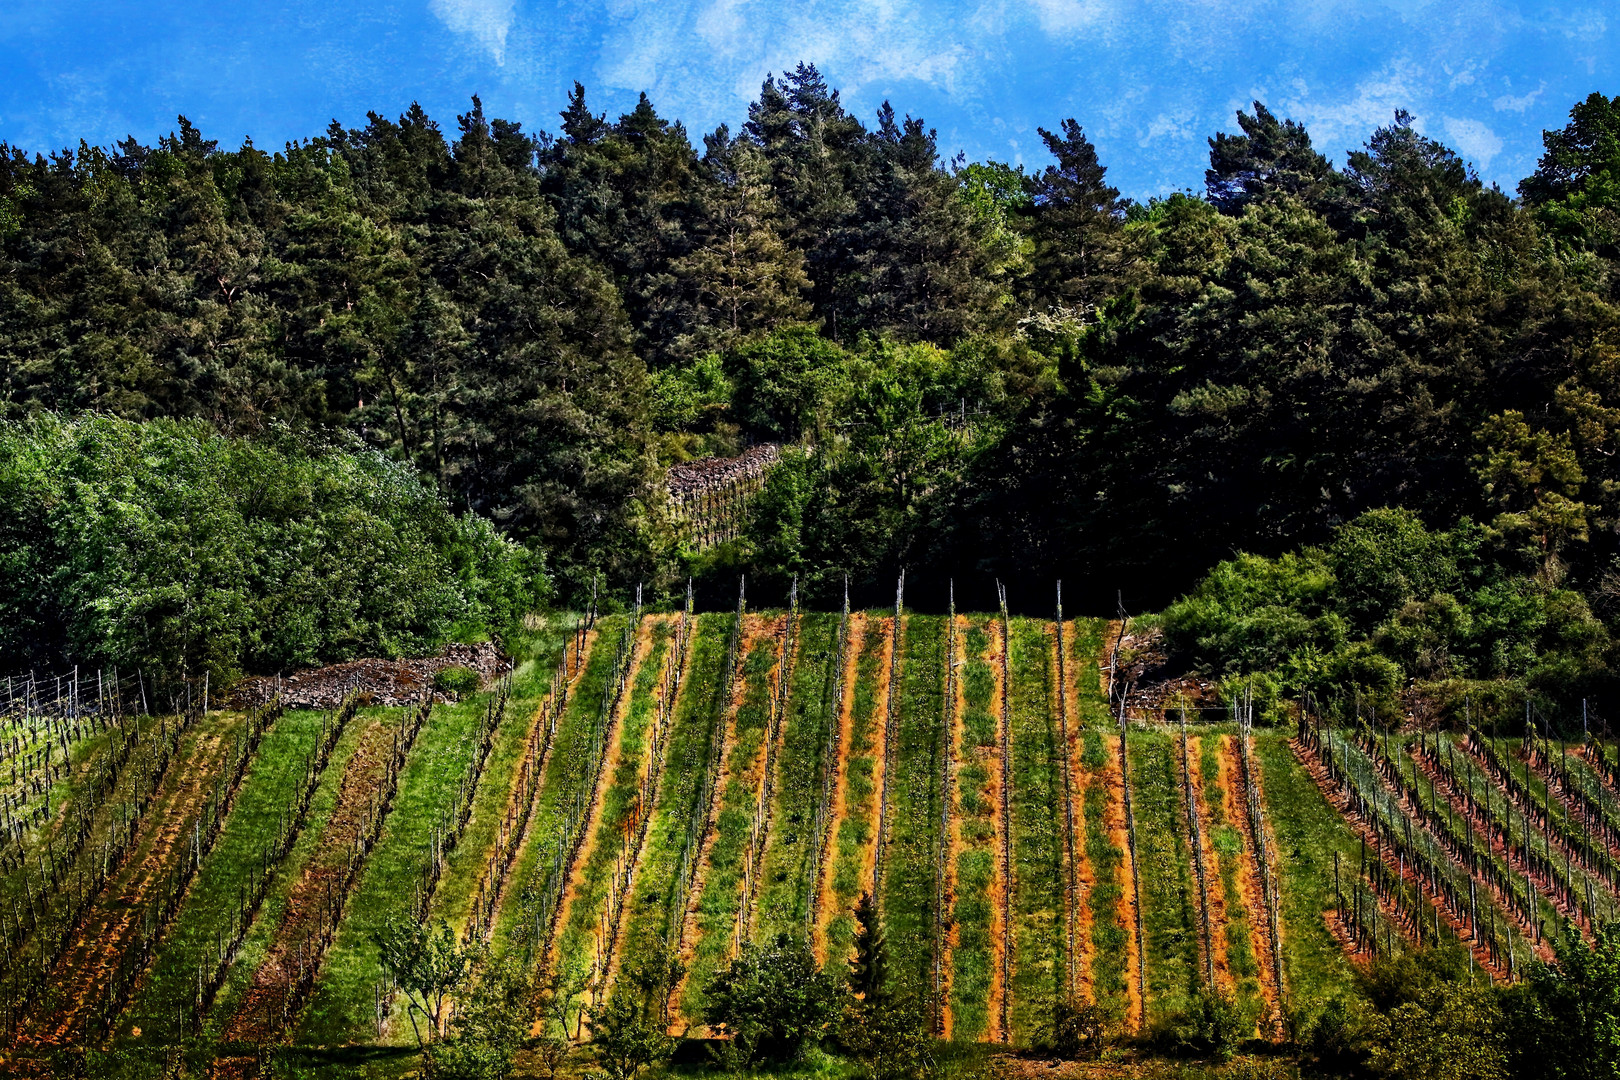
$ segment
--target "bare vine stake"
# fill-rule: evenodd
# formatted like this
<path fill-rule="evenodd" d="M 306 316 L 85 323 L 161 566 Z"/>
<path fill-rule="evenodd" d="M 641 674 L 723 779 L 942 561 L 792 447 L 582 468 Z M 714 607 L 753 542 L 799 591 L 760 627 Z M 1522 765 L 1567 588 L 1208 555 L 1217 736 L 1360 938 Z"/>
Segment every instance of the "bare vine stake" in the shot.
<path fill-rule="evenodd" d="M 1000 660 L 1002 671 L 998 741 L 1000 753 L 1001 865 L 1002 891 L 1001 905 L 1002 945 L 1001 965 L 1002 989 L 998 1021 L 1000 1042 L 1010 1042 L 1009 1001 L 1011 994 L 1011 958 L 1013 943 L 1011 916 L 1011 897 L 1014 886 L 1012 874 L 1010 793 L 1012 784 L 1009 686 L 1010 682 L 1010 627 L 1005 588 L 998 580 L 996 584 L 1001 618 L 1002 646 Z"/>
<path fill-rule="evenodd" d="M 887 837 L 888 813 L 899 712 L 896 703 L 898 697 L 903 616 L 903 597 L 905 573 L 902 568 L 898 577 L 895 607 L 891 633 L 890 677 L 886 702 L 884 759 L 873 873 L 873 896 L 881 917 L 885 907 L 883 888 Z"/>

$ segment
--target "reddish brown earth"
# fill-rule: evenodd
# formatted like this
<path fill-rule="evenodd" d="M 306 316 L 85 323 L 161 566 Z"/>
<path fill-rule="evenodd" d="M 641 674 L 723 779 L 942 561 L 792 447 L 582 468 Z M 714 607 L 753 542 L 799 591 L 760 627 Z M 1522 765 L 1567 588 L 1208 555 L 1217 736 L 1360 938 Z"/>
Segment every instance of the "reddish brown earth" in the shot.
<path fill-rule="evenodd" d="M 1261 1023 L 1269 1026 L 1274 1037 L 1280 1030 L 1280 995 L 1271 948 L 1271 939 L 1266 923 L 1267 918 L 1258 865 L 1258 847 L 1242 794 L 1236 735 L 1220 736 L 1219 763 L 1220 783 L 1225 799 L 1225 817 L 1243 834 L 1243 851 L 1238 861 L 1237 878 L 1244 908 L 1249 919 L 1250 943 L 1257 960 L 1262 997 L 1266 1004 L 1268 1015 Z"/>
<path fill-rule="evenodd" d="M 844 658 L 842 698 L 839 704 L 839 735 L 832 782 L 833 796 L 817 887 L 816 918 L 813 943 L 818 963 L 825 964 L 827 959 L 827 928 L 831 919 L 842 913 L 835 910 L 832 886 L 836 862 L 837 837 L 847 815 L 846 786 L 853 739 L 853 711 L 859 655 L 863 646 L 866 624 L 865 613 L 851 612 Z"/>
<path fill-rule="evenodd" d="M 282 1028 L 282 1011 L 289 998 L 289 985 L 303 969 L 321 964 L 331 932 L 330 903 L 341 907 L 350 855 L 369 820 L 371 805 L 383 785 L 395 726 L 381 717 L 368 717 L 356 748 L 345 767 L 335 803 L 322 832 L 319 845 L 292 890 L 275 937 L 236 1010 L 225 1027 L 223 1041 L 260 1045 L 278 1036 Z M 245 1065 L 230 1061 L 223 1070 L 234 1075 Z"/>
<path fill-rule="evenodd" d="M 142 931 L 140 920 L 146 905 L 174 866 L 187 856 L 193 821 L 214 783 L 229 745 L 222 730 L 226 718 L 217 713 L 214 720 L 183 736 L 143 818 L 124 865 L 90 903 L 77 928 L 72 944 L 54 966 L 49 979 L 48 1010 L 31 1016 L 17 1039 L 21 1045 L 61 1046 L 79 1043 L 92 1006 L 105 992 L 121 958 L 135 946 Z"/>

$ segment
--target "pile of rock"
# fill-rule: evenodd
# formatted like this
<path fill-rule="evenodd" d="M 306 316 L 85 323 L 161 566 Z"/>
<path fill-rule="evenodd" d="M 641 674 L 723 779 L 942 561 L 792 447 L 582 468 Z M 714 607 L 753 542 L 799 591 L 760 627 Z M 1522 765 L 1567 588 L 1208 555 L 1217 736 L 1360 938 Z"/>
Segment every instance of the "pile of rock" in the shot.
<path fill-rule="evenodd" d="M 238 684 L 231 697 L 237 707 L 249 707 L 269 701 L 279 690 L 286 708 L 328 709 L 337 707 L 348 693 L 357 689 L 368 695 L 373 705 L 394 706 L 418 703 L 431 687 L 436 672 L 451 665 L 474 669 L 486 681 L 508 671 L 512 665 L 493 642 L 472 645 L 451 644 L 435 657 L 398 660 L 363 659 L 301 672 L 293 675 L 251 678 Z M 434 694 L 437 701 L 449 700 L 444 695 Z"/>

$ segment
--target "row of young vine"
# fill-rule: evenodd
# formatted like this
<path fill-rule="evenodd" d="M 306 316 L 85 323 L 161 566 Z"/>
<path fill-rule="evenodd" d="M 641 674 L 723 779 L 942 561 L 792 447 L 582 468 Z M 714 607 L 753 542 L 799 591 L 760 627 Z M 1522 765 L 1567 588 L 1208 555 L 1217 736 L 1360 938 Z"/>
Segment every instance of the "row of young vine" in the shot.
<path fill-rule="evenodd" d="M 162 942 L 190 884 L 216 842 L 236 794 L 266 731 L 283 713 L 279 697 L 264 705 L 250 710 L 241 728 L 237 731 L 223 767 L 187 831 L 190 840 L 183 858 L 169 869 L 155 891 L 147 896 L 139 918 L 140 932 L 134 946 L 118 957 L 89 1009 L 83 1032 L 94 1037 L 105 1036 L 116 1020 L 135 985 Z"/>
<path fill-rule="evenodd" d="M 0 938 L 5 944 L 4 965 L 0 972 L 0 1024 L 8 1040 L 14 1036 L 22 1019 L 47 989 L 48 975 L 74 940 L 74 929 L 108 880 L 120 869 L 136 838 L 138 829 L 172 763 L 182 737 L 202 715 L 200 706 L 172 719 L 161 716 L 143 740 L 139 723 L 114 725 L 121 736 L 111 741 L 97 761 L 84 793 L 74 800 L 72 813 L 58 837 L 63 850 L 47 839 L 47 852 L 34 851 L 38 874 L 24 859 L 20 872 L 21 896 L 13 894 L 11 912 L 0 911 Z M 107 801 L 126 777 L 130 785 L 125 797 L 108 806 Z M 100 843 L 87 851 L 92 834 L 101 833 Z M 33 958 L 25 957 L 24 950 L 33 941 Z"/>
<path fill-rule="evenodd" d="M 315 987 L 322 960 L 335 938 L 349 897 L 370 854 L 377 843 L 394 800 L 409 752 L 432 711 L 433 697 L 428 692 L 418 706 L 401 711 L 400 725 L 390 732 L 390 743 L 380 784 L 369 797 L 362 823 L 345 855 L 342 869 L 326 881 L 316 910 L 315 923 L 293 949 L 292 962 L 282 965 L 282 983 L 264 1004 L 263 1025 L 277 1038 L 283 1037 L 295 1021 Z"/>
<path fill-rule="evenodd" d="M 559 722 L 565 712 L 573 681 L 583 666 L 588 626 L 581 618 L 564 646 L 547 691 L 539 706 L 526 743 L 515 786 L 516 794 L 499 828 L 495 844 L 475 887 L 465 934 L 466 940 L 487 939 L 494 931 L 495 917 L 507 887 L 511 870 L 524 846 Z"/>

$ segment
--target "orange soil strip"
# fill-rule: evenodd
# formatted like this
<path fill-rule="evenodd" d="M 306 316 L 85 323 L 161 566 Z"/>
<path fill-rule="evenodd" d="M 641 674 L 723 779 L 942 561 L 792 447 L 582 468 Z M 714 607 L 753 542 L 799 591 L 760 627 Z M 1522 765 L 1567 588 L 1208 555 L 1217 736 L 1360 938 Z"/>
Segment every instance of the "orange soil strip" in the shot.
<path fill-rule="evenodd" d="M 872 753 L 876 762 L 873 780 L 874 792 L 877 796 L 871 809 L 872 840 L 863 853 L 861 880 L 875 883 L 877 835 L 882 815 L 881 799 L 888 771 L 887 721 L 892 663 L 894 648 L 894 616 L 875 619 L 872 624 L 873 632 L 881 633 L 884 642 L 879 661 L 873 716 L 874 736 Z M 881 906 L 881 897 L 874 895 L 874 900 Z"/>
<path fill-rule="evenodd" d="M 1256 838 L 1253 834 L 1242 791 L 1236 735 L 1220 735 L 1218 758 L 1220 785 L 1224 795 L 1224 811 L 1228 822 L 1239 829 L 1244 839 L 1236 875 L 1249 925 L 1251 948 L 1256 956 L 1262 997 L 1267 1006 L 1267 1016 L 1260 1022 L 1275 1035 L 1281 1030 L 1280 990 L 1276 983 L 1276 974 L 1257 859 L 1259 850 Z"/>
<path fill-rule="evenodd" d="M 1005 1022 L 1009 989 L 1004 977 L 1007 966 L 1010 930 L 1005 917 L 1008 910 L 1010 885 L 1005 876 L 1003 855 L 1010 840 L 1004 814 L 1002 759 L 1000 749 L 1003 729 L 1007 721 L 1003 704 L 1006 687 L 1003 638 L 998 625 L 988 636 L 990 642 L 985 659 L 992 673 L 991 701 L 997 726 L 996 746 L 979 748 L 977 752 L 987 760 L 989 777 L 988 790 L 991 824 L 997 847 L 989 883 L 991 956 L 988 1010 L 987 1041 L 1001 1043 L 1010 1041 Z"/>
<path fill-rule="evenodd" d="M 673 691 L 673 699 L 661 705 L 667 718 L 665 723 L 672 727 L 690 676 L 693 660 L 693 650 L 689 647 L 690 635 L 696 630 L 696 615 L 688 621 L 686 633 L 688 645 L 681 659 L 682 663 Z M 630 924 L 635 916 L 628 912 L 620 917 L 612 949 L 609 969 L 603 981 L 604 1000 L 616 981 L 620 969 Z M 633 854 L 632 868 L 625 888 L 625 903 L 627 907 L 635 892 L 642 863 L 642 849 L 638 848 Z M 656 788 L 651 795 L 649 805 L 642 810 L 646 818 L 656 814 L 668 776 L 666 769 L 660 775 Z M 663 694 L 669 665 L 682 642 L 672 635 L 659 682 L 659 695 Z M 673 634 L 679 634 L 679 614 L 672 617 L 677 626 Z M 642 843 L 644 849 L 646 836 L 643 832 Z M 653 729 L 649 724 L 649 740 Z"/>
<path fill-rule="evenodd" d="M 1212 964 L 1217 988 L 1229 996 L 1235 988 L 1226 941 L 1228 918 L 1218 856 L 1214 846 L 1214 832 L 1216 825 L 1211 807 L 1205 793 L 1201 767 L 1202 737 L 1194 736 L 1188 739 L 1187 753 L 1188 775 L 1195 800 L 1200 832 L 1200 857 L 1204 866 L 1205 888 Z"/>
<path fill-rule="evenodd" d="M 183 736 L 162 778 L 158 793 L 140 823 L 140 836 L 131 847 L 133 862 L 103 887 L 78 924 L 75 942 L 55 965 L 49 979 L 48 1001 L 60 1003 L 53 1013 L 33 1016 L 18 1040 L 23 1044 L 60 1045 L 77 1042 L 92 1004 L 101 995 L 120 959 L 144 931 L 138 923 L 152 889 L 159 887 L 174 863 L 188 856 L 192 822 L 215 779 L 227 746 L 219 733 L 196 735 L 188 753 Z"/>
<path fill-rule="evenodd" d="M 751 837 L 748 858 L 753 872 L 744 879 L 744 908 L 740 915 L 746 930 L 745 937 L 752 938 L 756 922 L 759 879 L 769 842 L 777 796 L 775 771 L 780 769 L 780 749 L 786 731 L 791 692 L 791 681 L 799 652 L 803 618 L 802 614 L 790 625 L 791 615 L 784 615 L 775 625 L 777 662 L 767 677 L 769 707 L 765 737 L 760 756 L 756 764 L 759 774 L 754 783 L 757 835 Z M 790 635 L 793 649 L 787 649 Z"/>
<path fill-rule="evenodd" d="M 1400 875 L 1403 869 L 1399 861 L 1388 854 L 1388 848 L 1379 842 L 1376 832 L 1354 811 L 1339 785 L 1328 776 L 1326 769 L 1313 752 L 1296 738 L 1288 742 L 1302 766 L 1324 796 L 1340 813 L 1353 832 L 1382 855 L 1386 868 Z M 1408 866 L 1402 878 L 1418 890 L 1432 905 L 1460 941 L 1472 941 L 1465 922 L 1454 916 L 1442 899 L 1430 891 L 1426 883 Z M 1473 942 L 1471 950 L 1477 963 L 1497 978 L 1507 978 L 1507 970 L 1491 962 L 1488 951 L 1482 943 Z M 1391 925 L 1402 925 L 1402 921 L 1390 916 Z M 1403 811 L 1408 810 L 1403 800 L 1397 800 Z"/>
<path fill-rule="evenodd" d="M 863 612 L 851 612 L 845 647 L 842 698 L 839 704 L 839 734 L 832 781 L 833 799 L 823 845 L 815 906 L 817 914 L 813 936 L 813 945 L 818 964 L 825 965 L 827 961 L 827 926 L 834 916 L 832 884 L 836 867 L 838 837 L 847 813 L 846 788 L 853 735 L 853 712 L 859 657 L 864 641 L 866 618 Z"/>
<path fill-rule="evenodd" d="M 328 895 L 341 886 L 351 856 L 370 816 L 372 803 L 384 782 L 395 724 L 375 715 L 368 720 L 341 779 L 338 794 L 320 838 L 320 844 L 288 898 L 282 921 L 240 1004 L 224 1031 L 223 1041 L 262 1044 L 279 1033 L 287 988 L 301 970 L 319 964 L 325 953 L 325 940 L 332 934 L 346 897 Z"/>
<path fill-rule="evenodd" d="M 961 822 L 962 814 L 960 788 L 957 778 L 964 734 L 963 715 L 965 707 L 965 695 L 961 677 L 965 656 L 959 666 L 958 641 L 963 639 L 968 626 L 968 618 L 958 614 L 949 626 L 946 663 L 952 677 L 953 695 L 947 706 L 951 711 L 945 750 L 950 776 L 951 805 L 946 840 L 947 847 L 943 868 L 942 915 L 945 919 L 941 961 L 942 983 L 938 997 L 940 1012 L 940 1036 L 948 1041 L 952 1036 L 954 1018 L 950 1003 L 954 976 L 954 952 L 958 935 L 953 914 L 956 906 L 957 862 L 961 848 Z"/>
<path fill-rule="evenodd" d="M 683 1002 L 698 939 L 698 912 L 707 881 L 706 872 L 718 834 L 717 822 L 731 774 L 729 764 L 737 738 L 736 724 L 737 714 L 745 696 L 747 659 L 761 637 L 769 635 L 770 628 L 761 616 L 744 614 L 736 659 L 736 673 L 723 722 L 723 737 L 718 764 L 719 771 L 708 808 L 703 840 L 699 850 L 683 920 L 680 959 L 688 969 L 672 990 L 671 1001 Z M 672 1024 L 680 1024 L 684 1017 L 677 1006 L 671 1013 Z"/>
<path fill-rule="evenodd" d="M 1502 859 L 1508 867 L 1523 876 L 1527 873 L 1539 883 L 1539 898 L 1551 902 L 1559 913 L 1588 932 L 1593 929 L 1581 910 L 1570 908 L 1561 891 L 1550 876 L 1534 872 L 1525 862 L 1519 848 L 1505 843 L 1497 824 L 1489 820 L 1478 806 L 1470 813 L 1467 800 L 1453 792 L 1445 779 L 1434 768 L 1425 755 L 1410 755 L 1421 775 L 1430 780 L 1436 797 L 1444 800 L 1455 817 L 1467 819 L 1472 825 L 1476 843 L 1482 839 L 1487 850 Z M 1491 779 L 1487 771 L 1484 776 Z"/>
<path fill-rule="evenodd" d="M 1145 1026 L 1145 1004 L 1141 992 L 1142 961 L 1137 934 L 1137 913 L 1136 876 L 1125 816 L 1123 770 L 1119 756 L 1121 748 L 1117 732 L 1103 737 L 1105 753 L 1102 777 L 1108 793 L 1106 819 L 1112 845 L 1121 852 L 1121 895 L 1118 908 L 1118 917 L 1126 938 L 1126 977 L 1127 1023 L 1132 1015 L 1136 1016 L 1137 1031 Z"/>
<path fill-rule="evenodd" d="M 1075 888 L 1071 900 L 1077 950 L 1069 960 L 1072 988 L 1082 1001 L 1093 1002 L 1095 993 L 1091 965 L 1088 961 L 1093 925 L 1090 907 L 1087 900 L 1095 881 L 1086 848 L 1084 814 L 1084 796 L 1087 780 L 1084 763 L 1083 718 L 1080 705 L 1079 681 L 1082 671 L 1095 671 L 1090 658 L 1081 658 L 1077 652 L 1077 622 L 1069 621 L 1065 628 L 1065 640 L 1070 648 L 1065 660 L 1065 685 L 1062 689 L 1065 697 L 1068 720 L 1067 747 L 1074 833 L 1072 847 L 1075 860 Z"/>
<path fill-rule="evenodd" d="M 597 845 L 600 820 L 606 795 L 625 751 L 620 740 L 638 672 L 651 647 L 656 616 L 646 616 L 635 629 L 631 653 L 624 676 L 623 688 L 616 701 L 603 737 L 607 747 L 594 779 L 592 798 L 581 828 L 581 842 L 575 850 L 572 864 L 568 869 L 562 899 L 557 908 L 554 928 L 539 967 L 542 971 L 550 969 L 561 934 L 561 928 L 567 926 L 584 885 L 584 874 Z M 601 935 L 599 928 L 593 932 L 593 940 Z"/>
<path fill-rule="evenodd" d="M 513 874 L 531 838 L 535 818 L 532 805 L 522 833 L 513 847 L 513 856 L 496 886 L 497 896 L 489 921 L 486 940 L 492 937 L 503 916 L 506 904 L 512 893 L 511 885 Z M 549 692 L 529 719 L 530 740 L 527 752 L 531 767 L 540 778 L 534 789 L 534 796 L 537 800 L 544 785 L 544 774 L 549 764 L 552 746 L 536 731 L 552 702 Z M 572 696 L 586 669 L 598 632 L 593 628 L 585 631 L 582 647 L 574 653 L 573 667 L 566 673 L 564 701 Z M 511 821 L 517 817 L 523 771 L 521 767 L 515 772 L 506 820 Z M 565 651 L 572 647 L 572 640 L 565 645 Z"/>

